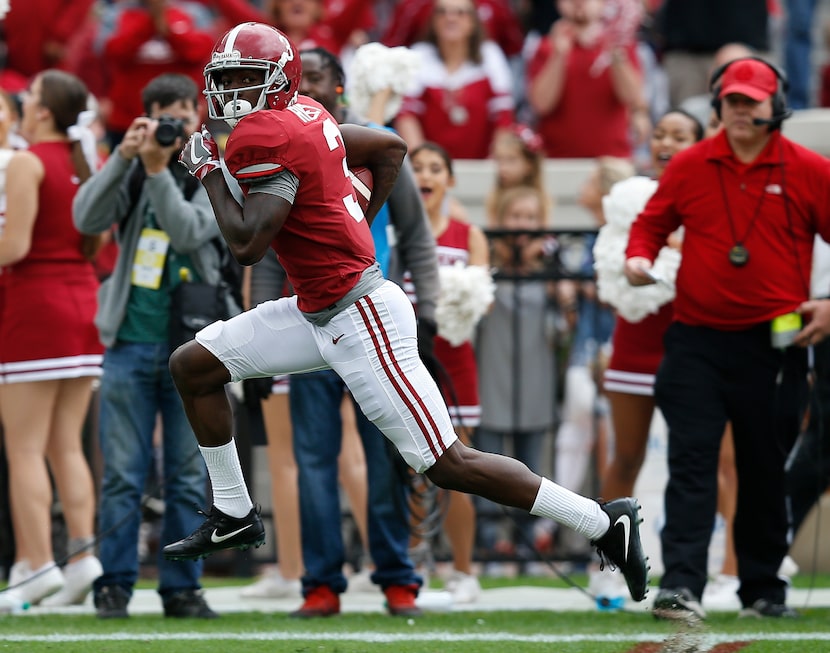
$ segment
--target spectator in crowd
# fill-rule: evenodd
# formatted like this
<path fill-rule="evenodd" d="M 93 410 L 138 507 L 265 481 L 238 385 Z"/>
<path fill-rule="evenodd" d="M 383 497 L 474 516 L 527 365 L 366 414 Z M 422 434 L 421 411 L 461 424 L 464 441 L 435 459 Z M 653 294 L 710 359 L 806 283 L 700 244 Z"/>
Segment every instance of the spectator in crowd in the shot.
<path fill-rule="evenodd" d="M 346 387 L 344 382 L 332 369 L 292 376 L 290 398 L 295 452 L 299 474 L 301 527 L 305 573 L 303 580 L 304 604 L 292 615 L 299 617 L 327 616 L 339 612 L 339 595 L 348 585 L 343 575 L 344 549 L 341 537 L 337 463 L 342 441 L 340 406 Z M 388 611 L 393 615 L 414 616 L 421 612 L 414 602 L 422 583 L 408 555 L 409 535 L 409 514 L 407 508 L 408 477 L 391 457 L 382 434 L 356 406 L 355 415 L 364 450 L 368 477 L 368 546 L 374 568 L 370 578 L 385 592 Z M 429 231 L 413 177 L 407 166 L 395 183 L 384 212 L 372 222 L 373 230 L 380 228 L 382 237 L 386 237 L 386 225 L 396 233 L 396 254 L 411 273 L 419 295 L 425 300 L 417 309 L 425 353 L 431 350 L 438 285 L 434 240 Z M 341 100 L 346 77 L 338 59 L 331 52 L 319 48 L 301 51 L 303 74 L 300 91 L 323 105 L 339 123 L 365 122 L 364 117 L 349 114 Z M 391 252 L 388 247 L 380 259 L 384 273 L 389 274 Z"/>
<path fill-rule="evenodd" d="M 30 79 L 38 73 L 48 68 L 62 68 L 67 46 L 78 27 L 84 20 L 95 0 L 79 0 L 71 2 L 59 0 L 10 1 L 10 9 L 3 19 L 3 33 L 7 51 L 6 66 L 23 78 Z"/>
<path fill-rule="evenodd" d="M 789 546 L 784 463 L 798 433 L 807 380 L 807 345 L 817 343 L 830 332 L 830 301 L 810 301 L 809 279 L 814 235 L 830 238 L 830 221 L 826 217 L 830 171 L 826 159 L 786 139 L 779 131 L 786 112 L 783 73 L 764 60 L 749 58 L 728 63 L 713 94 L 723 130 L 675 159 L 662 176 L 659 187 L 633 225 L 626 255 L 625 274 L 632 286 L 653 283 L 649 273 L 660 244 L 681 225 L 685 227 L 673 321 L 667 332 L 665 354 L 656 380 L 655 396 L 669 427 L 669 478 L 666 490 L 666 521 L 661 536 L 665 572 L 653 607 L 656 617 L 681 618 L 705 615 L 699 602 L 706 580 L 706 553 L 715 510 L 717 461 L 725 424 L 731 421 L 738 477 L 734 538 L 741 584 L 738 592 L 744 616 L 781 618 L 797 616 L 785 603 L 786 582 L 777 572 Z M 715 188 L 721 191 L 701 196 L 699 188 Z"/>
<path fill-rule="evenodd" d="M 614 315 L 610 308 L 598 300 L 594 274 L 593 246 L 596 237 L 588 236 L 585 241 L 585 253 L 576 270 L 587 280 L 561 280 L 556 285 L 557 302 L 572 335 L 564 379 L 562 415 L 555 442 L 555 477 L 557 482 L 575 491 L 582 491 L 592 452 L 597 464 L 597 476 L 601 476 L 605 466 L 607 453 L 607 404 L 597 386 L 608 351 L 614 324 Z M 592 173 L 583 185 L 578 201 L 591 215 L 597 229 L 605 223 L 602 201 L 614 184 L 633 175 L 635 171 L 630 161 L 613 157 L 599 157 Z"/>
<path fill-rule="evenodd" d="M 443 148 L 431 142 L 425 142 L 410 153 L 415 177 L 436 243 L 439 269 L 446 274 L 455 274 L 459 265 L 469 269 L 474 276 L 466 275 L 468 286 L 478 277 L 484 285 L 490 283 L 489 271 L 482 277 L 478 272 L 489 269 L 489 250 L 486 238 L 480 228 L 447 215 L 446 194 L 454 182 L 452 160 Z M 477 367 L 472 340 L 476 323 L 457 324 L 462 320 L 462 311 L 454 310 L 445 299 L 434 343 L 436 360 L 442 370 L 438 377 L 439 385 L 458 436 L 466 445 L 471 445 L 481 417 L 481 407 L 478 392 Z M 471 603 L 478 599 L 481 589 L 472 567 L 475 535 L 475 510 L 471 495 L 450 491 L 442 527 L 451 545 L 453 569 L 445 585 L 452 594 L 454 603 Z M 442 285 L 444 298 L 448 298 L 452 284 L 445 275 Z M 463 314 L 481 315 L 487 310 L 485 304 L 477 311 L 465 306 Z M 481 301 L 477 291 L 472 297 Z"/>
<path fill-rule="evenodd" d="M 752 0 L 734 0 L 728 3 L 717 0 L 704 0 L 696 2 L 685 0 L 665 0 L 657 15 L 657 29 L 660 45 L 662 63 L 669 79 L 669 101 L 671 106 L 679 106 L 689 97 L 707 93 L 715 53 L 722 46 L 729 43 L 743 43 L 759 54 L 769 50 L 769 3 Z"/>
<path fill-rule="evenodd" d="M 806 109 L 811 106 L 813 100 L 812 91 L 812 84 L 814 67 L 812 61 L 813 48 L 812 39 L 812 32 L 815 18 L 816 0 L 784 0 L 785 12 L 784 53 L 784 69 L 787 74 L 789 86 L 787 97 L 789 106 L 794 110 Z"/>
<path fill-rule="evenodd" d="M 164 73 L 177 73 L 189 76 L 197 85 L 202 83 L 202 65 L 209 55 L 215 38 L 211 32 L 198 29 L 186 3 L 176 0 L 141 0 L 138 4 L 126 3 L 115 7 L 115 14 L 111 19 L 115 24 L 112 32 L 101 34 L 105 63 L 109 68 L 110 83 L 108 97 L 110 111 L 107 117 L 107 128 L 110 147 L 114 148 L 142 110 L 141 90 L 153 79 Z"/>
<path fill-rule="evenodd" d="M 511 2 L 507 0 L 477 0 L 475 6 L 487 38 L 497 44 L 508 58 L 521 54 L 524 39 L 523 30 Z M 406 0 L 396 3 L 392 15 L 386 22 L 386 26 L 380 38 L 381 42 L 388 46 L 410 46 L 424 40 L 427 36 L 433 10 L 434 0 Z"/>
<path fill-rule="evenodd" d="M 634 599 L 643 600 L 648 584 L 648 570 L 639 535 L 639 504 L 631 498 L 603 504 L 575 494 L 537 475 L 512 458 L 483 453 L 458 442 L 440 392 L 417 350 L 432 343 L 419 337 L 415 313 L 403 290 L 382 276 L 375 257 L 369 227 L 395 185 L 407 149 L 404 141 L 386 130 L 336 123 L 317 101 L 298 94 L 302 71 L 292 43 L 277 29 L 262 24 L 237 26 L 217 42 L 215 58 L 205 67 L 210 117 L 224 117 L 233 127 L 224 154 L 230 175 L 243 180 L 246 196 L 241 206 L 232 194 L 220 165 L 217 145 L 206 129 L 191 136 L 179 159 L 208 189 L 221 229 L 238 262 L 250 264 L 259 260 L 270 245 L 277 253 L 298 296 L 266 303 L 228 320 L 214 322 L 173 353 L 170 368 L 198 438 L 210 474 L 214 502 L 206 521 L 189 536 L 163 548 L 170 559 L 191 560 L 225 549 L 246 549 L 264 542 L 264 530 L 245 483 L 232 435 L 232 412 L 223 386 L 234 379 L 332 368 L 338 372 L 361 407 L 416 472 L 424 472 L 438 487 L 478 494 L 568 524 L 593 541 L 612 563 L 622 567 Z M 374 178 L 371 196 L 361 212 L 347 168 L 367 167 Z M 278 88 L 265 85 L 266 74 L 286 80 Z M 276 128 L 287 136 L 278 143 L 267 138 Z M 254 68 L 249 54 L 262 61 Z M 281 347 L 271 342 L 276 333 Z"/>
<path fill-rule="evenodd" d="M 660 270 L 667 282 L 645 289 L 632 289 L 621 273 L 631 224 L 656 188 L 657 181 L 643 177 L 634 177 L 614 185 L 603 202 L 607 224 L 601 228 L 594 248 L 600 300 L 607 302 L 618 311 L 613 331 L 610 361 L 603 375 L 603 390 L 609 402 L 614 436 L 613 451 L 601 481 L 600 496 L 625 496 L 626 491 L 632 491 L 645 457 L 655 407 L 654 378 L 663 355 L 663 335 L 672 317 L 673 279 L 679 260 L 679 251 L 669 247 L 661 249 Z M 694 117 L 682 111 L 670 109 L 656 124 L 650 140 L 653 175 L 658 181 L 674 157 L 703 138 L 703 129 Z M 620 608 L 624 601 L 624 589 L 618 575 L 609 570 L 591 568 L 590 588 L 604 607 Z"/>
<path fill-rule="evenodd" d="M 605 155 L 627 158 L 632 157 L 633 145 L 629 130 L 633 112 L 647 112 L 635 40 L 616 39 L 616 32 L 606 29 L 602 18 L 606 0 L 557 0 L 557 6 L 561 15 L 530 57 L 527 69 L 528 78 L 527 99 L 538 120 L 537 128 L 543 140 L 546 157 L 596 157 Z"/>
<path fill-rule="evenodd" d="M 261 9 L 246 0 L 212 0 L 211 4 L 217 9 L 224 20 L 231 25 L 246 22 L 262 22 L 279 28 L 300 49 L 310 49 L 318 46 L 338 55 L 349 42 L 353 33 L 364 26 L 366 3 L 361 0 L 344 0 L 337 2 L 322 0 L 267 0 L 259 5 Z"/>
<path fill-rule="evenodd" d="M 498 130 L 512 125 L 514 104 L 510 70 L 504 54 L 496 44 L 485 39 L 484 31 L 473 0 L 439 0 L 434 4 L 427 39 L 412 46 L 421 55 L 421 66 L 416 80 L 395 122 L 395 127 L 411 149 L 428 140 L 443 146 L 453 159 L 480 159 L 488 156 L 493 138 Z"/>
<path fill-rule="evenodd" d="M 92 392 L 93 379 L 101 375 L 101 348 L 93 322 L 98 284 L 90 261 L 91 245 L 72 225 L 71 205 L 79 184 L 91 174 L 79 142 L 70 142 L 69 131 L 87 105 L 87 89 L 77 77 L 52 69 L 36 74 L 24 97 L 20 129 L 30 148 L 13 153 L 6 170 L 6 219 L 0 239 L 0 264 L 5 297 L 0 322 L 0 362 L 5 370 L 0 402 L 8 470 L 16 555 L 9 577 L 11 589 L 23 603 L 65 605 L 83 602 L 102 567 L 90 550 L 94 540 L 95 496 L 92 477 L 84 454 L 81 435 Z M 51 532 L 52 472 L 68 528 L 70 561 L 61 572 L 54 560 Z"/>
<path fill-rule="evenodd" d="M 495 135 L 489 157 L 495 162 L 496 174 L 495 183 L 488 193 L 486 199 L 486 225 L 491 229 L 496 227 L 496 208 L 502 196 L 508 189 L 518 186 L 531 186 L 537 188 L 540 192 L 544 192 L 543 164 L 544 160 L 543 144 L 538 134 L 530 127 L 516 123 L 508 129 L 500 131 Z"/>
<path fill-rule="evenodd" d="M 491 309 L 481 321 L 477 341 L 479 384 L 482 410 L 481 425 L 476 433 L 475 444 L 479 450 L 496 453 L 510 452 L 532 470 L 543 470 L 543 450 L 545 439 L 554 422 L 554 375 L 553 338 L 548 329 L 552 307 L 552 282 L 534 276 L 542 270 L 549 243 L 545 237 L 534 237 L 531 232 L 547 228 L 548 196 L 534 187 L 518 186 L 503 193 L 497 208 L 497 230 L 507 230 L 507 234 L 490 233 L 492 251 L 491 260 L 496 272 L 495 298 Z M 479 500 L 478 508 L 482 545 L 500 555 L 520 556 L 527 560 L 532 556 L 527 543 L 533 542 L 533 519 L 520 517 L 523 538 L 518 532 L 505 536 L 494 532 L 494 517 L 503 515 L 491 502 Z M 531 233 L 513 234 L 510 230 L 527 230 Z"/>
<path fill-rule="evenodd" d="M 124 618 L 139 571 L 137 548 L 142 495 L 153 460 L 153 435 L 157 414 L 161 414 L 164 502 L 161 541 L 176 541 L 199 523 L 192 506 L 203 504 L 206 488 L 206 472 L 168 370 L 170 351 L 171 293 L 182 280 L 182 270 L 189 270 L 193 280 L 214 284 L 220 279 L 221 246 L 218 228 L 206 193 L 175 160 L 183 139 L 198 126 L 198 89 L 188 75 L 163 74 L 150 81 L 141 91 L 143 107 L 104 166 L 81 189 L 74 202 L 74 221 L 81 233 L 102 233 L 117 223 L 118 256 L 113 273 L 102 285 L 96 322 L 101 340 L 106 347 L 100 391 L 100 444 L 104 463 L 99 512 L 100 554 L 105 572 L 94 585 L 94 601 L 98 618 Z M 159 558 L 158 581 L 165 616 L 215 618 L 201 591 L 202 562 L 179 564 Z M 174 119 L 181 135 L 173 140 L 163 140 L 158 131 L 162 115 Z"/>

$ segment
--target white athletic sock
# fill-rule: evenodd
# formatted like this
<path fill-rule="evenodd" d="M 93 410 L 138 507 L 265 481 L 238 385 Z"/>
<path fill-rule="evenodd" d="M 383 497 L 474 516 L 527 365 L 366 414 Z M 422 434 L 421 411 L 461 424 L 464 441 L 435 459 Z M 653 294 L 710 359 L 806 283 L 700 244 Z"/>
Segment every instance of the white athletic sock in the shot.
<path fill-rule="evenodd" d="M 606 533 L 610 526 L 610 519 L 597 502 L 573 492 L 543 477 L 537 496 L 530 511 L 533 515 L 550 518 L 573 529 L 579 533 L 592 540 L 598 539 Z"/>
<path fill-rule="evenodd" d="M 212 485 L 214 506 L 223 513 L 234 518 L 240 518 L 246 516 L 253 507 L 245 482 L 234 439 L 228 443 L 218 447 L 199 447 L 204 459 Z"/>

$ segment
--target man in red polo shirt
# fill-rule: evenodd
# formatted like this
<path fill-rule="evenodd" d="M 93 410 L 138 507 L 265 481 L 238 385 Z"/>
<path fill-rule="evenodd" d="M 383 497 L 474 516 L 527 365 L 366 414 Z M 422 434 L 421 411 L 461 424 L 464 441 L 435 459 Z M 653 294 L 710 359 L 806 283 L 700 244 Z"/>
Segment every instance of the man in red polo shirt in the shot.
<path fill-rule="evenodd" d="M 775 573 L 788 549 L 784 472 L 786 456 L 796 438 L 806 394 L 807 347 L 830 333 L 830 301 L 808 301 L 814 234 L 830 240 L 830 161 L 782 137 L 780 124 L 790 114 L 785 104 L 786 79 L 781 71 L 761 59 L 749 57 L 733 61 L 714 74 L 713 105 L 723 124 L 722 132 L 676 155 L 662 176 L 657 191 L 631 228 L 625 272 L 633 286 L 653 283 L 648 270 L 669 233 L 684 226 L 683 258 L 677 279 L 674 321 L 666 335 L 665 357 L 656 379 L 655 396 L 669 426 L 669 479 L 665 494 L 666 522 L 661 535 L 665 570 L 654 606 L 654 615 L 663 618 L 705 617 L 700 600 L 706 581 L 707 551 L 716 509 L 718 452 L 725 423 L 732 422 L 739 482 L 737 511 L 734 524 L 743 617 L 791 617 L 797 614 L 785 605 L 785 582 Z"/>

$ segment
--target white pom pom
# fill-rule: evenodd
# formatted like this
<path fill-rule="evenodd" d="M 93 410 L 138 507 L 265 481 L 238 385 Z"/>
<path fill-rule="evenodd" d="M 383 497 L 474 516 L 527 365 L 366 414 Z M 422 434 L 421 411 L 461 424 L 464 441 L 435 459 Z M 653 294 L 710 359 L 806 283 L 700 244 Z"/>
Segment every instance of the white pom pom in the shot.
<path fill-rule="evenodd" d="M 607 223 L 621 226 L 628 229 L 645 206 L 657 187 L 657 181 L 641 176 L 635 176 L 616 183 L 612 187 L 610 191 L 603 199 L 603 212 Z"/>
<path fill-rule="evenodd" d="M 439 266 L 440 292 L 436 309 L 436 319 L 438 327 L 438 334 L 454 346 L 458 346 L 472 338 L 476 326 L 481 318 L 487 311 L 494 298 L 495 285 L 488 269 L 483 266 L 466 266 L 461 262 L 457 262 L 454 266 Z"/>
<path fill-rule="evenodd" d="M 384 89 L 391 89 L 392 94 L 385 107 L 384 122 L 390 122 L 398 113 L 404 96 L 415 77 L 420 64 L 420 57 L 414 52 L 403 46 L 390 48 L 378 43 L 372 42 L 359 47 L 355 52 L 346 75 L 347 83 L 347 94 L 352 110 L 362 118 L 366 117 L 372 96 Z"/>
<path fill-rule="evenodd" d="M 650 314 L 658 312 L 661 306 L 673 300 L 675 296 L 674 285 L 681 258 L 680 252 L 667 246 L 662 248 L 653 265 L 654 272 L 669 283 L 634 287 L 629 284 L 624 274 L 625 255 L 631 225 L 645 206 L 657 186 L 656 181 L 643 177 L 632 177 L 614 185 L 608 195 L 603 198 L 603 208 L 607 223 L 600 229 L 593 251 L 599 299 L 615 308 L 620 315 L 629 322 L 638 322 Z"/>

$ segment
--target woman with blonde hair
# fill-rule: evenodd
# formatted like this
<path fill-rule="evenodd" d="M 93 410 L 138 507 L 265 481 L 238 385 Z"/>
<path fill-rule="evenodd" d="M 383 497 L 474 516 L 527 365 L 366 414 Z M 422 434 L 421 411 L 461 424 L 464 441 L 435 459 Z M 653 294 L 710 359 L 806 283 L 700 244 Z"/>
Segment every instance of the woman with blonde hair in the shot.
<path fill-rule="evenodd" d="M 23 100 L 21 130 L 31 147 L 15 153 L 8 164 L 6 224 L 0 240 L 0 266 L 4 266 L 5 301 L 0 322 L 0 361 L 4 370 L 4 383 L 0 389 L 0 404 L 8 462 L 11 505 L 16 551 L 15 563 L 10 571 L 10 591 L 29 604 L 65 605 L 83 602 L 102 567 L 89 551 L 94 535 L 95 494 L 91 474 L 83 453 L 81 433 L 92 393 L 93 379 L 101 374 L 102 349 L 94 322 L 98 282 L 89 257 L 91 243 L 76 230 L 72 221 L 72 200 L 79 186 L 91 174 L 79 142 L 70 141 L 69 131 L 87 105 L 87 89 L 75 75 L 49 69 L 35 77 Z M 51 542 L 52 472 L 68 527 L 70 560 L 62 572 L 55 563 Z"/>
<path fill-rule="evenodd" d="M 421 65 L 416 79 L 395 122 L 395 127 L 411 149 L 428 140 L 442 146 L 453 159 L 483 159 L 487 157 L 493 137 L 499 129 L 510 127 L 514 118 L 514 102 L 512 94 L 512 76 L 506 57 L 497 44 L 486 39 L 482 23 L 473 0 L 439 0 L 434 3 L 426 40 L 413 45 L 411 49 L 421 56 Z"/>

